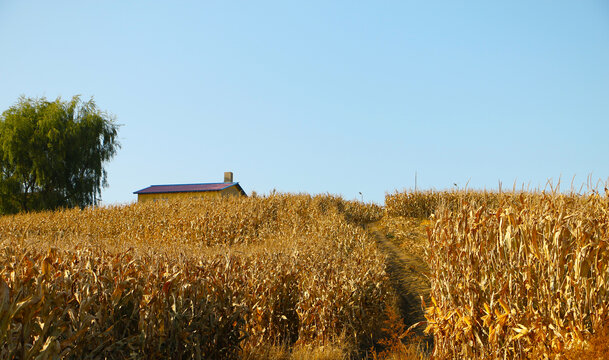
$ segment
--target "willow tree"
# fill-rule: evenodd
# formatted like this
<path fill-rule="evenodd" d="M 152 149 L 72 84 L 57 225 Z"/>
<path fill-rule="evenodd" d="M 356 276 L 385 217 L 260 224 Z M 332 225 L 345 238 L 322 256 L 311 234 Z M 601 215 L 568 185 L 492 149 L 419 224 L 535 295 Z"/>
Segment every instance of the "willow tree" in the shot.
<path fill-rule="evenodd" d="M 98 109 L 92 98 L 84 103 L 79 96 L 75 96 L 69 101 L 62 101 L 60 97 L 53 101 L 49 101 L 45 98 L 30 98 L 22 97 L 0 116 L 0 212 L 7 213 L 35 210 L 53 209 L 61 207 L 83 207 L 96 204 L 101 198 L 101 188 L 107 186 L 107 173 L 103 166 L 113 158 L 120 146 L 117 136 L 119 126 L 111 115 Z"/>

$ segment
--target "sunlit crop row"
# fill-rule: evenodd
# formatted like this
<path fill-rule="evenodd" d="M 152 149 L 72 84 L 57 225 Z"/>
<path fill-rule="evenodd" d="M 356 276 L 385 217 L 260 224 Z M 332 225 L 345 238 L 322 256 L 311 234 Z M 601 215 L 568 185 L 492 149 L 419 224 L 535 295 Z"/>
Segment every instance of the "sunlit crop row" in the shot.
<path fill-rule="evenodd" d="M 495 194 L 491 201 L 480 201 L 480 194 L 454 192 L 447 195 L 449 206 L 439 206 L 433 212 L 427 249 L 427 260 L 431 270 L 432 303 L 427 305 L 428 332 L 434 335 L 435 347 L 434 354 L 440 358 L 528 358 L 532 356 L 551 357 L 572 349 L 585 349 L 591 336 L 609 320 L 609 196 L 592 193 L 588 195 L 567 195 L 556 193 Z"/>
<path fill-rule="evenodd" d="M 492 206 L 498 206 L 499 197 L 497 193 L 485 191 L 461 191 L 457 190 L 447 191 L 441 191 L 430 190 L 426 191 L 414 191 L 394 192 L 385 196 L 385 205 L 388 215 L 394 217 L 403 217 L 426 218 L 433 214 L 439 207 L 457 210 L 465 203 Z"/>
<path fill-rule="evenodd" d="M 231 358 L 239 356 L 240 348 L 251 348 L 263 344 L 325 344 L 339 337 L 367 347 L 376 330 L 389 295 L 383 257 L 377 252 L 373 240 L 357 223 L 380 218 L 382 210 L 375 206 L 348 202 L 333 196 L 275 195 L 269 197 L 149 203 L 81 210 L 70 210 L 2 217 L 0 223 L 0 358 L 85 358 Z"/>

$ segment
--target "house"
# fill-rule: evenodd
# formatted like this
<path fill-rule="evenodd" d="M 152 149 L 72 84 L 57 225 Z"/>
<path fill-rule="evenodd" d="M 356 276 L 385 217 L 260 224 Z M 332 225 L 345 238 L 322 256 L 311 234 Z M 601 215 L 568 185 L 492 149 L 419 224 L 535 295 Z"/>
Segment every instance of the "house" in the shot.
<path fill-rule="evenodd" d="M 222 196 L 248 196 L 241 187 L 238 182 L 233 182 L 233 172 L 224 172 L 224 182 L 218 183 L 179 184 L 167 185 L 152 185 L 146 188 L 134 192 L 138 197 L 138 202 L 165 200 L 171 199 L 202 198 L 216 198 Z"/>

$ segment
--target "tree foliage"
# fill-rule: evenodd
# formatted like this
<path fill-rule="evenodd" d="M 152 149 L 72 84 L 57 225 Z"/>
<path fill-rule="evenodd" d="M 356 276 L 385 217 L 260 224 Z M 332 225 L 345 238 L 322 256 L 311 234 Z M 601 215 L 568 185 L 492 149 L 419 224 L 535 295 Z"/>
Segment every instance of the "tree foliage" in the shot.
<path fill-rule="evenodd" d="M 21 97 L 17 103 L 1 114 L 0 119 L 0 213 L 11 213 L 23 211 L 51 209 L 62 207 L 83 207 L 95 204 L 100 200 L 102 187 L 107 187 L 107 174 L 103 165 L 113 157 L 120 146 L 117 136 L 119 126 L 111 115 L 99 110 L 93 100 L 83 102 L 79 96 L 75 96 L 69 101 L 62 101 L 60 97 L 53 101 L 49 101 L 45 98 L 31 98 Z"/>

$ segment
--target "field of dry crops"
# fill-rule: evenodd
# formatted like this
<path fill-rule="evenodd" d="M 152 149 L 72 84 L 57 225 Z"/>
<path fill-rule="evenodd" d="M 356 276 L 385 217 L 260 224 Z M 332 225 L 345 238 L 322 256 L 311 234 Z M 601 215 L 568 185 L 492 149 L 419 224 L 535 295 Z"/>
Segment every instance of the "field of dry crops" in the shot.
<path fill-rule="evenodd" d="M 387 212 L 395 217 L 418 217 L 431 215 L 425 257 L 430 269 L 431 293 L 432 301 L 426 309 L 427 331 L 435 336 L 433 358 L 509 358 L 552 358 L 559 356 L 597 358 L 599 339 L 609 320 L 609 196 L 596 192 L 586 195 L 551 193 L 526 193 L 450 192 L 442 193 L 429 191 L 424 193 L 396 193 L 387 196 Z M 605 337 L 603 350 L 608 351 Z"/>
<path fill-rule="evenodd" d="M 181 202 L 162 202 L 80 210 L 70 210 L 0 217 L 0 358 L 49 359 L 57 356 L 70 359 L 92 358 L 120 359 L 127 358 L 236 358 L 268 344 L 301 345 L 328 345 L 338 341 L 351 344 L 357 349 L 370 346 L 382 320 L 389 293 L 382 255 L 377 251 L 373 240 L 358 224 L 378 219 L 383 214 L 380 207 L 345 201 L 332 196 L 274 195 L 269 197 Z"/>
<path fill-rule="evenodd" d="M 401 346 L 405 326 L 387 307 L 394 302 L 395 281 L 388 276 L 390 256 L 384 256 L 374 242 L 382 238 L 393 243 L 392 249 L 419 264 L 428 285 L 425 295 L 426 332 L 434 337 L 431 358 L 445 359 L 596 358 L 607 351 L 609 312 L 609 196 L 595 192 L 585 195 L 550 193 L 500 193 L 467 191 L 429 192 L 387 194 L 385 208 L 330 196 L 280 195 L 250 198 L 148 203 L 90 209 L 35 213 L 0 217 L 0 358 L 38 359 L 213 358 L 288 358 L 285 353 L 273 354 L 273 345 L 289 349 L 322 349 L 334 359 L 364 352 L 384 335 L 388 345 L 376 358 L 418 358 L 429 356 Z M 362 225 L 375 222 L 369 234 Z M 394 330 L 382 334 L 383 326 Z"/>

